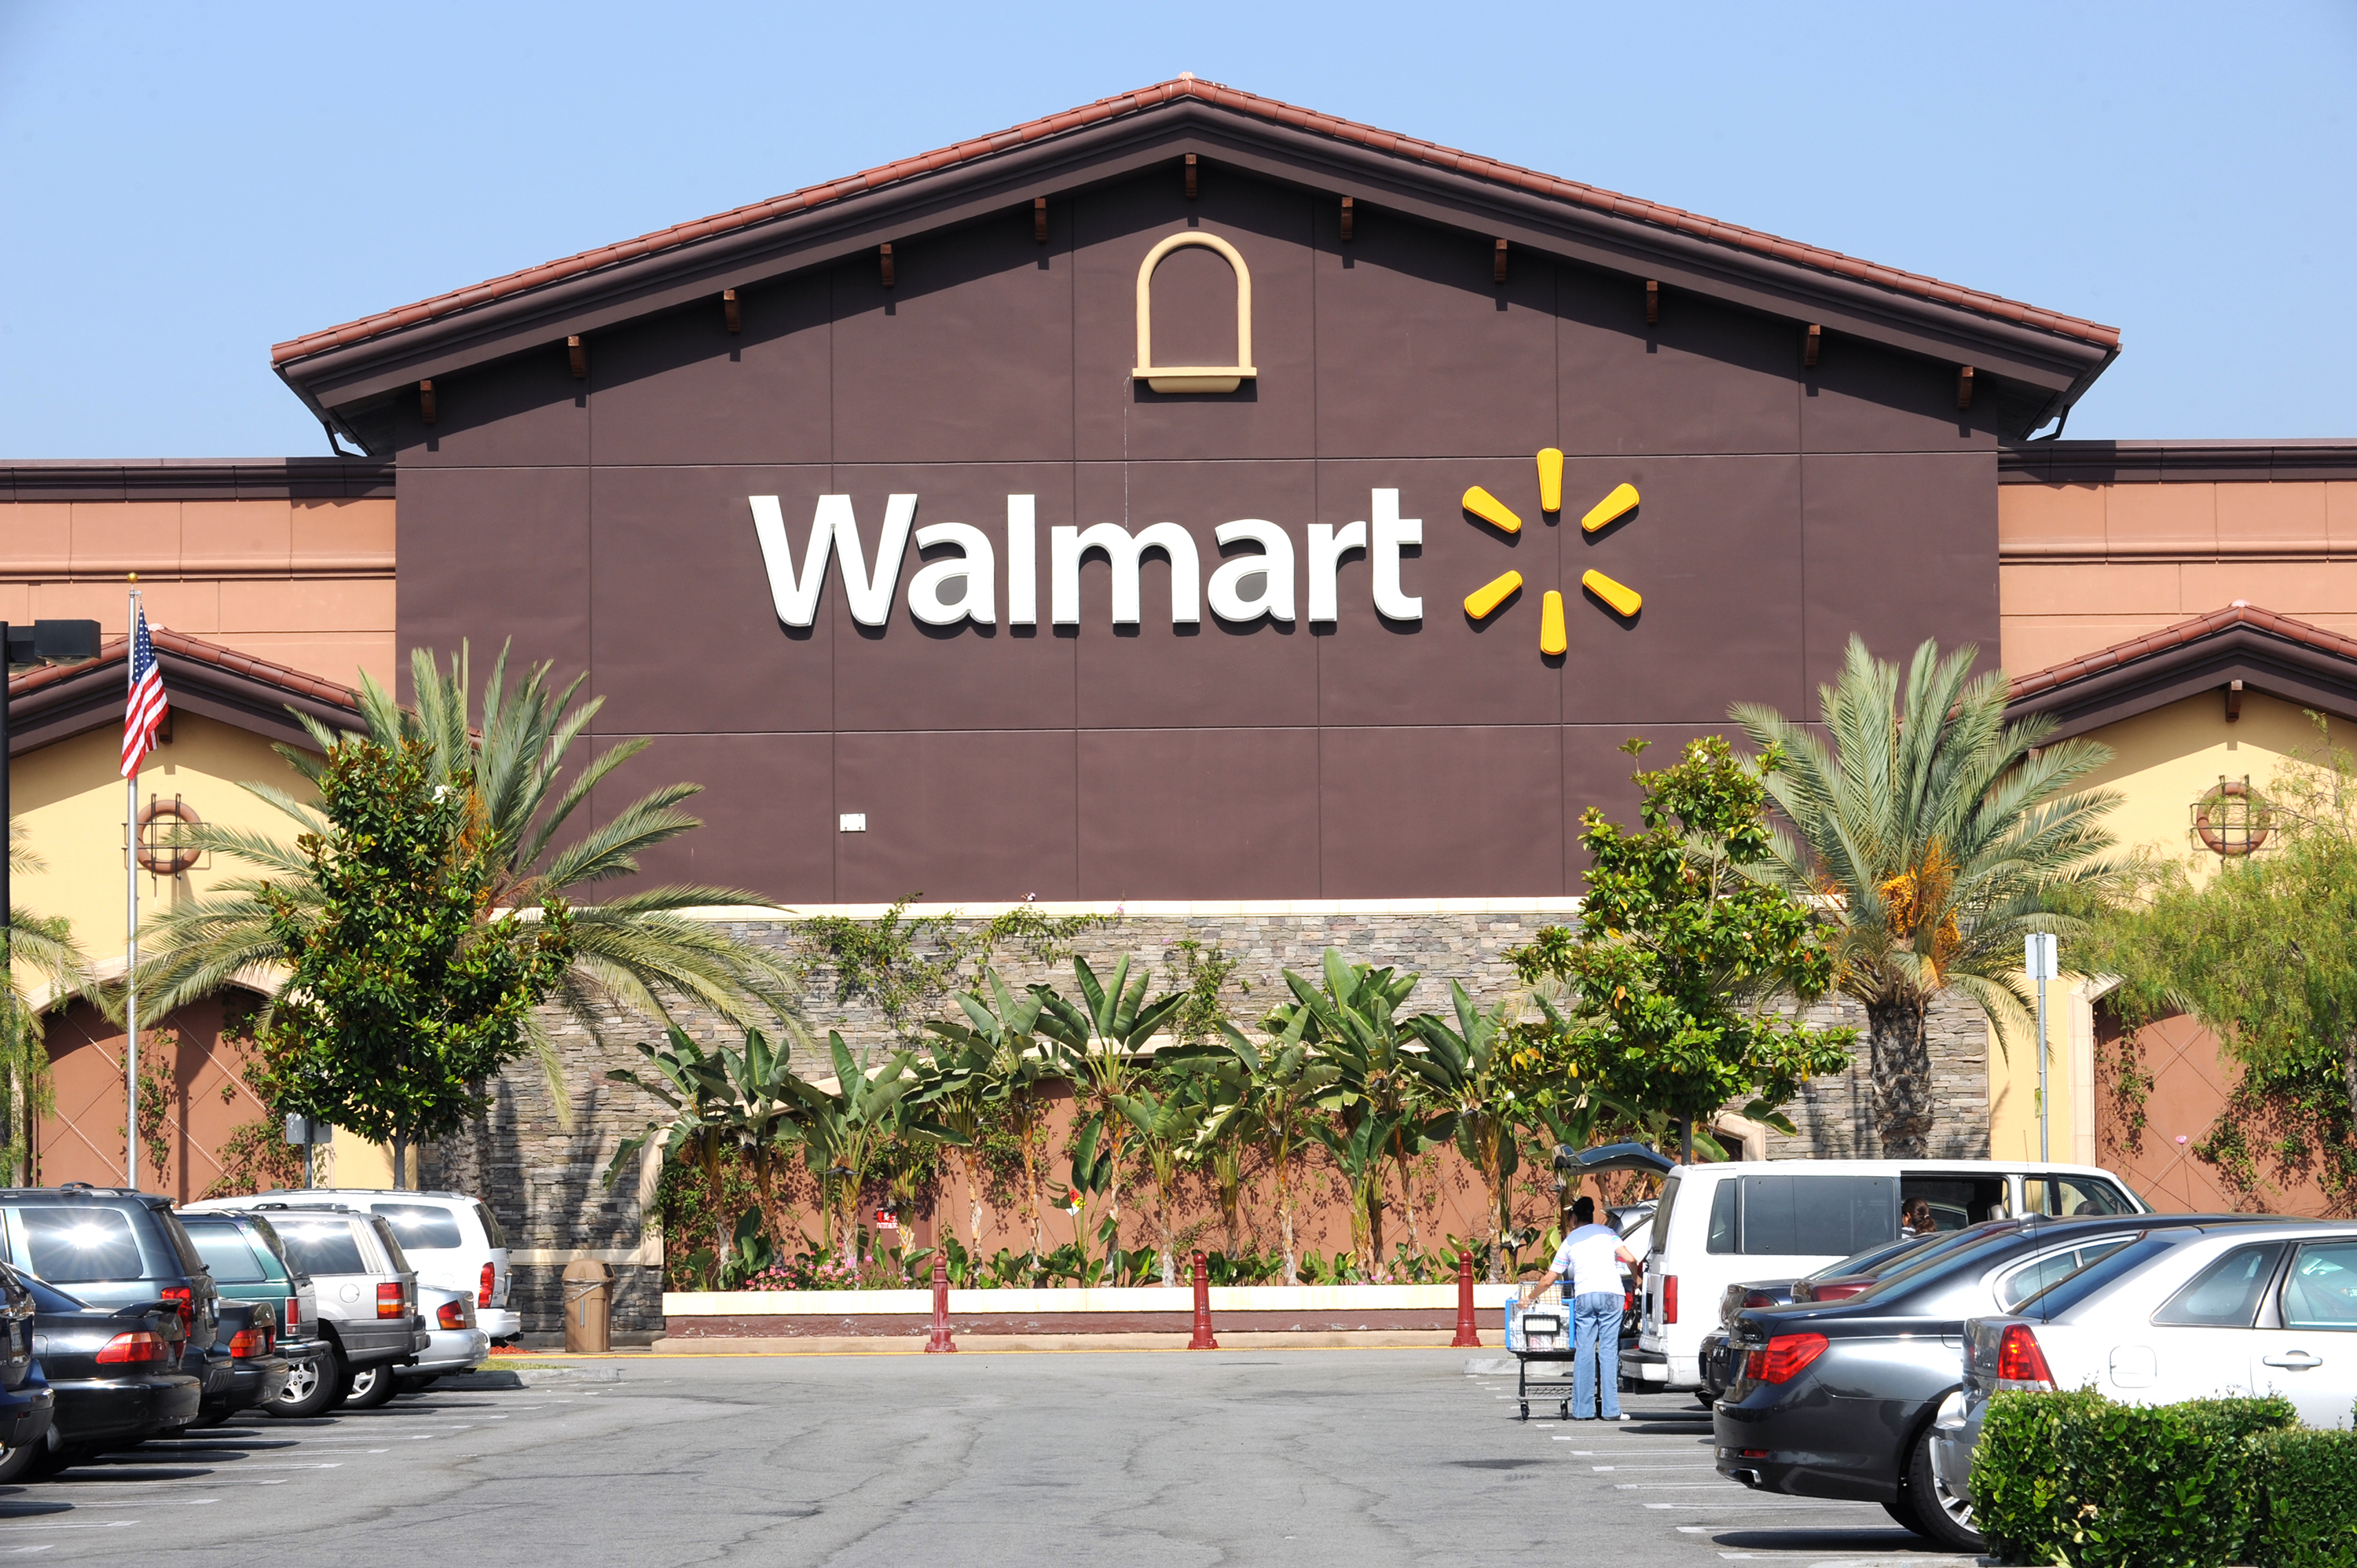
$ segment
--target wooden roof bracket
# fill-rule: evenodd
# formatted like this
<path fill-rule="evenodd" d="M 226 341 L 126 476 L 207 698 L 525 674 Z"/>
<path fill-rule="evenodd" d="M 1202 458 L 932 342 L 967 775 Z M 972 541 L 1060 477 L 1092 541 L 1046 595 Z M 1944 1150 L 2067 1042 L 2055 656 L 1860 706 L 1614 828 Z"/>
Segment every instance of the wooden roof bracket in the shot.
<path fill-rule="evenodd" d="M 1497 238 L 1493 256 L 1493 284 L 1502 285 L 1506 281 L 1509 243 L 1505 238 Z"/>
<path fill-rule="evenodd" d="M 1648 326 L 1656 326 L 1659 322 L 1660 296 L 1661 286 L 1659 281 L 1648 279 L 1644 284 L 1645 321 Z"/>
<path fill-rule="evenodd" d="M 1957 383 L 1956 406 L 1959 412 L 1969 410 L 1972 405 L 1974 387 L 1974 368 L 1967 365 L 1960 367 Z"/>
<path fill-rule="evenodd" d="M 895 272 L 893 246 L 889 242 L 880 244 L 878 253 L 881 286 L 888 289 L 895 285 Z"/>
<path fill-rule="evenodd" d="M 1035 198 L 1032 208 L 1034 223 L 1034 238 L 1036 243 L 1044 244 L 1048 242 L 1049 235 L 1048 212 L 1048 199 L 1044 197 Z"/>
<path fill-rule="evenodd" d="M 1185 197 L 1190 200 L 1199 198 L 1199 169 L 1197 154 L 1189 153 L 1184 156 Z"/>
<path fill-rule="evenodd" d="M 567 337 L 565 344 L 571 373 L 576 380 L 586 380 L 588 373 L 586 349 L 583 339 L 578 334 Z"/>
<path fill-rule="evenodd" d="M 1807 369 L 1818 366 L 1821 349 L 1822 328 L 1820 324 L 1811 323 L 1805 328 L 1803 363 Z"/>
<path fill-rule="evenodd" d="M 2233 679 L 2228 683 L 2224 695 L 2224 718 L 2228 724 L 2239 722 L 2244 682 L 2240 679 Z"/>
<path fill-rule="evenodd" d="M 1354 199 L 1345 195 L 1340 199 L 1340 236 L 1342 242 L 1351 242 L 1353 239 L 1354 219 Z"/>
<path fill-rule="evenodd" d="M 741 319 L 740 304 L 735 288 L 724 289 L 722 296 L 724 321 L 726 331 L 733 334 L 741 332 Z"/>
<path fill-rule="evenodd" d="M 431 378 L 419 381 L 417 385 L 420 400 L 421 421 L 425 425 L 431 426 L 436 424 L 437 414 L 435 386 Z"/>

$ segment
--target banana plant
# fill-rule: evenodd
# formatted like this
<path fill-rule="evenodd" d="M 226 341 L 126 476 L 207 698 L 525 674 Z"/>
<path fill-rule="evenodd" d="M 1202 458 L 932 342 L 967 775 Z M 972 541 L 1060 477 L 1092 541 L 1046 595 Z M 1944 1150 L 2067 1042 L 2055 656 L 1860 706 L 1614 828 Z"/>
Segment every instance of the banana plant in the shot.
<path fill-rule="evenodd" d="M 1117 1108 L 1117 1101 L 1127 1092 L 1150 1040 L 1186 1000 L 1182 993 L 1171 993 L 1146 1003 L 1151 971 L 1141 969 L 1131 982 L 1132 960 L 1125 954 L 1108 983 L 1101 982 L 1084 958 L 1073 958 L 1074 977 L 1082 998 L 1076 1002 L 1042 984 L 1029 987 L 1040 1003 L 1037 1029 L 1071 1054 L 1076 1098 L 1085 1101 L 1087 1122 L 1097 1128 L 1112 1163 L 1111 1215 L 1117 1230 L 1121 1214 L 1120 1155 L 1127 1122 Z"/>
<path fill-rule="evenodd" d="M 721 1198 L 720 1157 L 737 1134 L 737 1096 L 722 1053 L 708 1054 L 676 1025 L 667 1029 L 664 1045 L 636 1044 L 645 1061 L 645 1077 L 639 1069 L 615 1069 L 606 1074 L 609 1080 L 629 1084 L 662 1104 L 671 1113 L 667 1121 L 650 1118 L 641 1132 L 619 1145 L 604 1174 L 603 1184 L 609 1191 L 620 1172 L 640 1158 L 651 1144 L 658 1141 L 666 1159 L 693 1159 L 705 1176 L 715 1219 L 714 1257 L 726 1256 L 730 1249 L 728 1223 Z"/>
<path fill-rule="evenodd" d="M 963 1133 L 969 1144 L 979 1138 L 983 1121 L 994 1108 L 1014 1128 L 1022 1154 L 1026 1198 L 1035 1258 L 1044 1252 L 1044 1138 L 1047 1101 L 1042 1091 L 1049 1083 L 1071 1079 L 1076 1068 L 1060 1041 L 1038 1031 L 1042 1000 L 1036 990 L 1015 994 L 994 969 L 984 969 L 988 995 L 959 992 L 954 997 L 967 1022 L 933 1021 L 926 1028 L 940 1039 L 924 1066 L 925 1081 L 916 1096 L 944 1123 Z M 979 1249 L 982 1183 L 961 1154 L 970 1199 L 970 1245 Z"/>
<path fill-rule="evenodd" d="M 802 1142 L 802 1131 L 796 1120 L 802 1104 L 792 1087 L 798 1079 L 791 1069 L 790 1047 L 774 1047 L 759 1029 L 748 1029 L 742 1052 L 721 1047 L 717 1055 L 733 1100 L 729 1118 L 736 1144 L 754 1176 L 760 1197 L 762 1227 L 781 1246 L 786 1239 L 778 1225 L 777 1178 L 788 1148 Z"/>
<path fill-rule="evenodd" d="M 1178 1179 L 1185 1156 L 1212 1107 L 1194 1087 L 1194 1076 L 1172 1051 L 1157 1055 L 1156 1079 L 1114 1100 L 1115 1110 L 1129 1122 L 1145 1152 L 1155 1189 L 1155 1219 L 1159 1235 L 1158 1262 L 1161 1283 L 1168 1287 L 1178 1283 L 1172 1210 Z"/>
<path fill-rule="evenodd" d="M 1308 1015 L 1298 1011 L 1284 1029 L 1257 1047 L 1232 1024 L 1222 1020 L 1219 1027 L 1242 1072 L 1238 1099 L 1217 1109 L 1197 1137 L 1205 1145 L 1226 1136 L 1240 1136 L 1257 1143 L 1267 1155 L 1275 1186 L 1286 1285 L 1300 1283 L 1294 1231 L 1293 1177 L 1298 1155 L 1314 1136 L 1312 1129 L 1318 1113 L 1339 1108 L 1345 1092 L 1340 1086 L 1340 1071 L 1334 1064 L 1318 1058 L 1302 1038 Z"/>
<path fill-rule="evenodd" d="M 1435 1129 L 1442 1136 L 1453 1133 L 1459 1148 L 1480 1172 L 1487 1192 L 1492 1230 L 1486 1275 L 1492 1283 L 1502 1279 L 1502 1248 L 1511 1227 L 1509 1182 L 1519 1166 L 1513 1071 L 1508 1050 L 1511 1002 L 1501 1002 L 1487 1013 L 1477 1010 L 1459 983 L 1450 982 L 1455 1026 L 1435 1015 L 1420 1015 L 1410 1024 L 1425 1048 L 1413 1060 L 1441 1115 Z"/>
<path fill-rule="evenodd" d="M 838 1032 L 829 1031 L 828 1047 L 837 1077 L 834 1090 L 796 1077 L 790 1086 L 799 1104 L 795 1118 L 811 1153 L 824 1161 L 821 1183 L 844 1207 L 845 1226 L 839 1239 L 829 1238 L 845 1266 L 856 1268 L 859 1248 L 858 1205 L 867 1170 L 882 1143 L 897 1131 L 910 1130 L 948 1142 L 958 1134 L 931 1121 L 909 1122 L 898 1115 L 900 1101 L 922 1085 L 912 1052 L 899 1051 L 871 1073 L 864 1073 Z"/>
<path fill-rule="evenodd" d="M 1397 1170 L 1413 1251 L 1421 1251 L 1414 1198 L 1413 1161 L 1438 1134 L 1448 1112 L 1431 1111 L 1414 1028 L 1396 1014 L 1421 977 L 1351 962 L 1330 947 L 1323 954 L 1321 989 L 1288 969 L 1283 975 L 1296 1000 L 1274 1010 L 1270 1022 L 1282 1028 L 1299 1012 L 1308 1015 L 1302 1038 L 1340 1069 L 1346 1091 L 1340 1137 L 1367 1154 L 1348 1165 L 1353 1206 L 1352 1230 L 1371 1280 L 1388 1280 L 1383 1229 L 1384 1187 L 1383 1161 L 1389 1157 Z M 1372 1118 L 1382 1126 L 1378 1142 L 1359 1136 L 1359 1127 Z"/>

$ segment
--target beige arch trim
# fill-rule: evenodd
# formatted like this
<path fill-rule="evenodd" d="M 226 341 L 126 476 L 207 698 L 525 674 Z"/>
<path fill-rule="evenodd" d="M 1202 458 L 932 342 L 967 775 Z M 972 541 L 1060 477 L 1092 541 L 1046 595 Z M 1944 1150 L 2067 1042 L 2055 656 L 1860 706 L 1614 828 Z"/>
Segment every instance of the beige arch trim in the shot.
<path fill-rule="evenodd" d="M 1243 381 L 1255 378 L 1251 344 L 1251 281 L 1248 266 L 1240 252 L 1223 238 L 1200 231 L 1187 231 L 1167 236 L 1152 248 L 1142 262 L 1136 283 L 1136 361 L 1132 379 L 1144 380 L 1157 392 L 1213 393 L 1235 392 Z M 1236 278 L 1238 364 L 1225 367 L 1155 367 L 1151 347 L 1151 279 L 1160 262 L 1172 252 L 1191 245 L 1211 249 L 1227 260 Z"/>

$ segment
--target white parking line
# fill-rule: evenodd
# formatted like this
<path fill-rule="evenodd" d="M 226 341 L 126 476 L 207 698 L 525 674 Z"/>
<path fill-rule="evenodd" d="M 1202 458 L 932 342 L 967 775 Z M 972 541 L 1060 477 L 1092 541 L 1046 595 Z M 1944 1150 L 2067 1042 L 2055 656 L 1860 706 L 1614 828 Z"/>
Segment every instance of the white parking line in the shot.
<path fill-rule="evenodd" d="M 87 1529 L 109 1529 L 133 1526 L 140 1521 L 131 1520 L 69 1521 L 0 1526 L 0 1538 L 24 1531 Z"/>
<path fill-rule="evenodd" d="M 1595 1473 L 1644 1472 L 1706 1472 L 1713 1470 L 1714 1466 L 1707 1465 L 1677 1465 L 1646 1466 L 1609 1465 L 1590 1466 Z"/>

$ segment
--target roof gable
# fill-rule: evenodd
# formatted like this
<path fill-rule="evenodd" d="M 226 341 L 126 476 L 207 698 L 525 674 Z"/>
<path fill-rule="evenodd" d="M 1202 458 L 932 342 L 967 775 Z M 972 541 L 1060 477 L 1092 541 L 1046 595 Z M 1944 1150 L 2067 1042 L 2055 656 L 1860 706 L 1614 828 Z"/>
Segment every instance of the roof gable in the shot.
<path fill-rule="evenodd" d="M 264 737 L 313 750 L 315 742 L 288 710 L 296 709 L 333 727 L 356 731 L 364 726 L 351 690 L 306 672 L 185 634 L 151 628 L 151 638 L 171 708 L 221 721 Z M 39 668 L 11 678 L 9 754 L 14 757 L 107 725 L 122 725 L 127 693 L 124 669 L 128 639 L 120 636 L 103 642 L 97 659 L 83 663 Z"/>
<path fill-rule="evenodd" d="M 277 371 L 319 416 L 357 441 L 369 442 L 363 411 L 414 382 L 792 273 L 830 265 L 883 242 L 939 231 L 1193 154 L 1206 161 L 1497 239 L 1537 252 L 1961 365 L 2017 389 L 2018 435 L 2067 407 L 2118 351 L 2119 332 L 2107 327 L 1183 76 L 883 167 L 607 246 L 290 340 L 273 349 Z"/>
<path fill-rule="evenodd" d="M 2357 639 L 2237 600 L 2227 607 L 2018 679 L 2012 684 L 2008 713 L 2014 718 L 2040 713 L 2058 720 L 2057 738 L 2078 735 L 2241 681 L 2245 687 L 2327 713 L 2357 718 Z"/>

